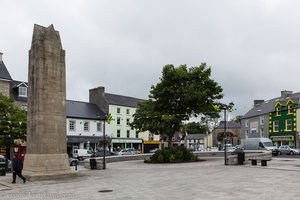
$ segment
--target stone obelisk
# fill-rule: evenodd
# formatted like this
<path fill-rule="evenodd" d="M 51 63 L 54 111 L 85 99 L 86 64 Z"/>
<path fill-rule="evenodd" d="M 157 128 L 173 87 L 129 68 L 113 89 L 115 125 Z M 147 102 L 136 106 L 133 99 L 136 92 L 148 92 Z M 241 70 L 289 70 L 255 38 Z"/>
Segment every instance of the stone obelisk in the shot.
<path fill-rule="evenodd" d="M 61 178 L 65 175 L 68 176 L 72 173 L 70 169 L 67 152 L 66 141 L 66 110 L 65 106 L 66 102 L 65 52 L 62 48 L 59 32 L 54 29 L 53 24 L 46 28 L 35 24 L 34 26 L 31 48 L 29 52 L 28 91 L 28 113 L 27 136 L 27 152 L 25 156 L 24 167 L 24 173 L 28 180 Z"/>

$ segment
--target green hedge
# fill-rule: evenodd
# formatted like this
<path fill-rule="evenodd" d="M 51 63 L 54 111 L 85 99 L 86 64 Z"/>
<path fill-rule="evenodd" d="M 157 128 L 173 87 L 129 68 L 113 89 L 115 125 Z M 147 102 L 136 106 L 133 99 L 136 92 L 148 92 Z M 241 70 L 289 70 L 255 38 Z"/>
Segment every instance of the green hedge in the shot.
<path fill-rule="evenodd" d="M 149 160 L 145 160 L 146 163 L 177 163 L 184 162 L 195 161 L 197 160 L 197 156 L 196 156 L 191 152 L 184 147 L 179 146 L 181 147 L 166 148 L 156 151 L 155 154 L 150 157 Z"/>

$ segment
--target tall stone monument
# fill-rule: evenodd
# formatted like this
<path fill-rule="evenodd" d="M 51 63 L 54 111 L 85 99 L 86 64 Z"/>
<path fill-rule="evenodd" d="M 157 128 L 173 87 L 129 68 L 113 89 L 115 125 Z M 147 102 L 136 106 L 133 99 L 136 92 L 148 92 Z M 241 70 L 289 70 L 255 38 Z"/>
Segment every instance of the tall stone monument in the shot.
<path fill-rule="evenodd" d="M 66 93 L 65 58 L 65 52 L 62 48 L 59 32 L 54 29 L 52 24 L 48 28 L 37 25 L 34 26 L 31 48 L 29 52 L 28 93 L 28 113 L 27 136 L 27 151 L 24 163 L 24 174 L 30 180 L 52 179 L 59 178 L 73 174 L 70 169 L 67 152 L 66 141 Z"/>

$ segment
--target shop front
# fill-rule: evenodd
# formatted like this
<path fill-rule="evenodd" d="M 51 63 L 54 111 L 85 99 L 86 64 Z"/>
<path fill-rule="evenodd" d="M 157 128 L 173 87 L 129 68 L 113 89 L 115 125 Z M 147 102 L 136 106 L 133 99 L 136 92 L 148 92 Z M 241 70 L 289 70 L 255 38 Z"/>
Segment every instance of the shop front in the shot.
<path fill-rule="evenodd" d="M 133 148 L 142 152 L 143 148 L 143 140 L 138 138 L 112 138 L 112 144 L 111 142 L 112 149 L 114 152 L 119 151 L 122 149 L 131 148 Z"/>
<path fill-rule="evenodd" d="M 296 147 L 296 143 L 295 136 L 293 135 L 281 135 L 279 136 L 270 136 L 270 138 L 274 144 L 275 145 L 278 147 L 282 145 L 288 145 L 292 147 Z"/>

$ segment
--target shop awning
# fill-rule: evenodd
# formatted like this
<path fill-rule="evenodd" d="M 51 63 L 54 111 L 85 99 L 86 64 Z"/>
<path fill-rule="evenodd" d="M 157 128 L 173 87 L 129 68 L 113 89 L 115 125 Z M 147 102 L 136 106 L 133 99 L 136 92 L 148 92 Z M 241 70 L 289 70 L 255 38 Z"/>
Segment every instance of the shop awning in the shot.
<path fill-rule="evenodd" d="M 70 143 L 82 143 L 90 141 L 88 142 L 92 143 L 96 143 L 104 139 L 103 138 L 102 136 L 67 136 L 67 142 Z M 105 140 L 110 141 L 111 141 L 111 139 L 108 135 L 107 137 L 106 135 Z"/>

